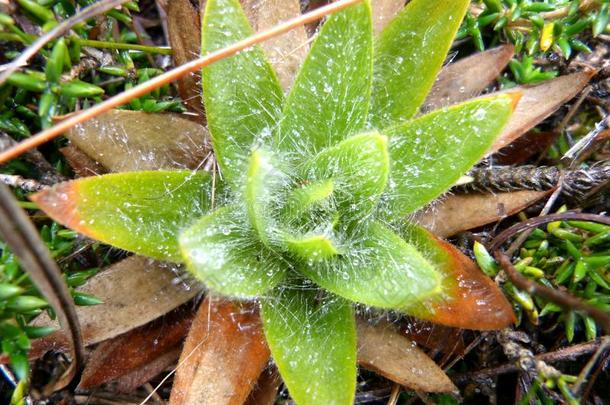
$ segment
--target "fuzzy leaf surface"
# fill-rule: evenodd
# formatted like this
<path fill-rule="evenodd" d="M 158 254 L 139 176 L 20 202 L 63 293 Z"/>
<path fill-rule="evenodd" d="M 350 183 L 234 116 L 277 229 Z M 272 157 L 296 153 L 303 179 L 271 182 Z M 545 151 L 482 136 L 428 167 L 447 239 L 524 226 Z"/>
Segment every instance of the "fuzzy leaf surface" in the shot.
<path fill-rule="evenodd" d="M 294 153 L 301 157 L 311 156 L 328 146 L 332 146 L 346 137 L 363 129 L 368 111 L 372 78 L 372 19 L 369 1 L 365 1 L 331 15 L 323 26 L 314 44 L 298 75 L 287 99 L 283 117 L 278 135 L 278 145 L 281 150 Z"/>
<path fill-rule="evenodd" d="M 236 297 L 253 298 L 261 295 L 282 281 L 285 273 L 286 266 L 277 255 L 267 249 L 262 245 L 252 229 L 243 225 L 248 221 L 238 208 L 234 206 L 225 206 L 202 218 L 181 234 L 179 240 L 182 253 L 188 268 L 194 275 L 211 289 L 222 294 Z"/>
<path fill-rule="evenodd" d="M 352 301 L 381 308 L 405 308 L 422 299 L 440 292 L 440 275 L 416 248 L 405 241 L 387 226 L 374 222 L 363 226 L 352 239 L 352 243 L 344 248 L 345 254 L 332 260 L 310 261 L 301 264 L 300 271 L 323 288 Z"/>
<path fill-rule="evenodd" d="M 190 225 L 193 218 L 198 218 L 209 211 L 212 183 L 210 175 L 203 172 L 179 171 L 143 171 L 111 174 L 64 182 L 31 196 L 32 201 L 36 202 L 51 218 L 87 236 L 126 250 L 158 259 L 179 262 L 181 258 L 177 242 L 178 234 Z"/>
<path fill-rule="evenodd" d="M 417 247 L 442 275 L 442 293 L 430 298 L 404 310 L 408 314 L 448 326 L 466 329 L 487 330 L 495 330 L 507 327 L 516 320 L 511 305 L 497 285 L 479 269 L 475 263 L 452 245 L 439 239 L 423 228 L 409 223 L 401 232 L 407 241 Z"/>
<path fill-rule="evenodd" d="M 257 149 L 252 152 L 249 159 L 244 190 L 244 198 L 247 208 L 247 212 L 249 220 L 261 240 L 265 245 L 269 245 L 270 241 L 273 237 L 276 226 L 274 222 L 274 215 L 278 209 L 278 200 L 282 200 L 282 190 L 288 183 L 288 178 L 280 168 L 277 161 L 272 154 L 261 149 Z"/>
<path fill-rule="evenodd" d="M 370 115 L 369 120 L 373 127 L 381 128 L 410 119 L 418 110 L 432 87 L 468 6 L 469 0 L 438 1 L 422 0 L 413 0 L 403 10 L 381 33 L 375 44 L 373 89 Z"/>
<path fill-rule="evenodd" d="M 392 165 L 388 190 L 383 199 L 386 206 L 382 213 L 386 218 L 395 219 L 410 213 L 433 200 L 449 188 L 469 169 L 482 158 L 508 121 L 518 96 L 511 93 L 474 100 L 432 112 L 408 122 L 389 128 L 383 132 L 390 138 L 389 147 Z"/>
<path fill-rule="evenodd" d="M 352 305 L 338 297 L 329 295 L 317 300 L 318 290 L 284 289 L 275 296 L 263 301 L 261 314 L 265 335 L 273 357 L 292 398 L 300 405 L 349 405 L 353 404 L 356 385 L 356 328 Z"/>
<path fill-rule="evenodd" d="M 335 188 L 334 195 L 340 208 L 346 209 L 354 213 L 365 213 L 373 207 L 386 187 L 390 168 L 390 159 L 387 138 L 377 132 L 354 135 L 338 144 L 322 151 L 306 164 L 303 177 L 310 181 L 332 180 Z"/>
<path fill-rule="evenodd" d="M 272 134 L 281 114 L 283 99 L 283 92 L 276 76 L 261 49 L 257 46 L 203 68 L 202 75 L 204 102 L 215 152 L 224 176 L 230 182 L 234 182 L 242 176 L 244 161 L 248 158 L 252 145 L 263 142 Z M 207 54 L 234 43 L 251 35 L 252 30 L 238 0 L 208 0 L 202 26 L 202 54 Z"/>

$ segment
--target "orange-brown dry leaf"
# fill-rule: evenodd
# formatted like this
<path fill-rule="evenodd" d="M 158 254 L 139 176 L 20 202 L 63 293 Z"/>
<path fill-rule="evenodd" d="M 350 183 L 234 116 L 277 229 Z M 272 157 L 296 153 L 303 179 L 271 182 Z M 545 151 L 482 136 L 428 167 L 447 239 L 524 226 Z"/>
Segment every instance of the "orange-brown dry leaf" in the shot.
<path fill-rule="evenodd" d="M 497 78 L 511 59 L 514 53 L 514 45 L 503 45 L 459 60 L 444 67 L 438 75 L 434 85 L 422 107 L 422 111 L 427 112 L 464 101 L 477 96 Z"/>
<path fill-rule="evenodd" d="M 405 7 L 405 0 L 374 0 L 371 4 L 373 19 L 373 26 L 374 34 L 379 34 L 396 15 Z"/>
<path fill-rule="evenodd" d="M 156 319 L 183 304 L 195 296 L 201 290 L 198 285 L 188 286 L 181 282 L 176 283 L 177 274 L 181 271 L 175 265 L 158 262 L 148 258 L 137 256 L 132 256 L 111 266 L 88 281 L 79 291 L 91 294 L 105 302 L 101 305 L 76 307 L 81 326 L 85 345 L 91 345 L 117 336 Z M 66 345 L 66 338 L 60 330 L 48 336 L 33 341 L 30 356 L 35 359 L 51 349 L 64 349 Z M 56 321 L 52 321 L 46 314 L 42 314 L 32 324 L 36 326 L 58 326 Z"/>
<path fill-rule="evenodd" d="M 464 330 L 437 324 L 416 318 L 409 318 L 401 327 L 401 331 L 410 339 L 425 348 L 439 351 L 443 353 L 450 353 L 454 355 L 461 355 L 467 347 L 464 341 Z"/>
<path fill-rule="evenodd" d="M 454 392 L 458 390 L 442 369 L 410 340 L 400 333 L 391 325 L 384 323 L 372 326 L 362 321 L 358 321 L 358 361 L 359 365 L 375 372 L 395 382 L 413 390 L 428 392 Z"/>
<path fill-rule="evenodd" d="M 167 169 L 198 169 L 210 151 L 207 130 L 201 125 L 191 121 L 178 114 L 170 113 L 147 113 L 139 111 L 111 110 L 70 130 L 67 135 L 71 142 L 90 157 L 112 172 Z"/>
<path fill-rule="evenodd" d="M 516 321 L 511 305 L 503 293 L 493 280 L 485 275 L 474 262 L 453 245 L 436 237 L 430 232 L 420 228 L 411 241 L 426 256 L 432 259 L 443 278 L 442 283 L 443 294 L 431 299 L 423 305 L 413 309 L 410 313 L 422 319 L 448 326 L 466 329 L 483 330 L 497 330 L 507 327 Z"/>
<path fill-rule="evenodd" d="M 293 83 L 295 76 L 306 57 L 309 49 L 309 43 L 305 28 L 301 26 L 294 29 L 285 34 L 270 39 L 262 43 L 261 46 L 277 74 L 282 87 L 286 92 Z M 262 31 L 268 29 L 282 22 L 300 16 L 301 12 L 299 0 L 240 0 L 254 31 Z"/>
<path fill-rule="evenodd" d="M 170 405 L 242 405 L 249 395 L 261 373 L 269 361 L 270 353 L 263 335 L 258 309 L 251 304 L 233 302 L 219 298 L 207 297 L 200 307 L 190 330 L 177 368 L 170 399 Z"/>
<path fill-rule="evenodd" d="M 172 0 L 168 2 L 166 10 L 167 16 L 167 26 L 169 39 L 172 49 L 172 57 L 175 66 L 179 66 L 199 57 L 201 46 L 201 36 L 200 15 L 199 11 L 192 1 L 188 0 Z M 201 93 L 201 76 L 199 72 L 193 72 L 181 78 L 177 81 L 180 96 L 185 102 L 190 112 L 197 114 L 197 119 L 202 123 L 204 119 L 204 111 Z"/>
<path fill-rule="evenodd" d="M 279 387 L 282 381 L 276 368 L 272 367 L 262 372 L 254 388 L 251 392 L 244 405 L 274 405 Z"/>
<path fill-rule="evenodd" d="M 134 372 L 140 369 L 158 358 L 176 350 L 187 334 L 193 319 L 193 313 L 183 308 L 175 311 L 159 319 L 99 344 L 90 356 L 83 373 L 79 386 L 84 389 L 92 388 Z"/>
<path fill-rule="evenodd" d="M 114 389 L 120 393 L 131 394 L 139 387 L 147 383 L 167 369 L 175 367 L 177 363 L 182 350 L 181 344 L 170 351 L 154 359 L 150 362 L 137 369 L 136 369 L 113 382 Z"/>
<path fill-rule="evenodd" d="M 477 194 L 449 195 L 443 200 L 415 214 L 412 220 L 426 228 L 439 237 L 448 237 L 461 232 L 495 222 L 503 218 L 516 213 L 545 197 L 549 193 L 545 191 L 536 191 L 524 190 L 522 191 L 505 192 L 494 194 Z"/>
<path fill-rule="evenodd" d="M 494 153 L 511 143 L 550 115 L 565 103 L 579 93 L 586 85 L 596 72 L 592 69 L 549 80 L 535 86 L 520 86 L 505 91 L 508 92 L 521 92 L 522 96 L 508 123 L 501 134 L 496 140 L 488 153 Z"/>

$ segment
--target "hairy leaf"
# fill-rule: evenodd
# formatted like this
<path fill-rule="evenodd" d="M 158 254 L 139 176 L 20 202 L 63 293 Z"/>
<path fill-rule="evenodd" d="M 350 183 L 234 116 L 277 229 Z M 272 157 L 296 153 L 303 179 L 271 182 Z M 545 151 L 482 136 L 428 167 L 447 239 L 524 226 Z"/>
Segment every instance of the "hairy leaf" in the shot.
<path fill-rule="evenodd" d="M 252 153 L 249 160 L 244 188 L 244 198 L 247 209 L 248 219 L 262 241 L 265 245 L 269 245 L 270 241 L 274 236 L 276 226 L 274 222 L 274 214 L 277 214 L 278 208 L 278 200 L 282 201 L 282 189 L 288 185 L 288 178 L 282 170 L 278 167 L 279 163 L 270 153 L 260 149 L 256 149 Z"/>
<path fill-rule="evenodd" d="M 480 270 L 472 260 L 467 257 L 452 245 L 435 237 L 431 233 L 420 227 L 411 224 L 403 229 L 403 234 L 408 242 L 413 243 L 438 270 L 442 275 L 442 293 L 421 302 L 404 311 L 419 318 L 449 326 L 467 329 L 486 330 L 495 330 L 507 327 L 516 320 L 511 305 L 497 285 Z"/>
<path fill-rule="evenodd" d="M 283 117 L 278 134 L 278 144 L 280 149 L 303 157 L 311 156 L 328 146 L 332 146 L 346 137 L 363 129 L 365 124 L 369 103 L 372 72 L 372 26 L 370 5 L 368 0 L 331 15 L 323 26 L 295 81 L 294 85 L 287 99 Z"/>
<path fill-rule="evenodd" d="M 301 258 L 308 260 L 318 260 L 330 258 L 339 254 L 339 250 L 332 238 L 326 235 L 309 235 L 301 237 L 287 237 L 285 242 L 290 252 Z"/>
<path fill-rule="evenodd" d="M 384 132 L 390 139 L 391 166 L 389 189 L 384 197 L 386 206 L 381 214 L 390 219 L 398 219 L 430 202 L 450 187 L 485 154 L 508 120 L 519 95 L 509 94 L 477 99 L 436 111 L 408 122 L 389 128 Z"/>
<path fill-rule="evenodd" d="M 265 142 L 271 135 L 280 117 L 283 100 L 283 92 L 276 76 L 260 48 L 256 46 L 238 54 L 219 61 L 202 70 L 204 102 L 207 113 L 208 124 L 212 137 L 215 152 L 224 176 L 228 181 L 233 183 L 240 178 L 252 146 Z M 252 34 L 252 30 L 238 0 L 208 0 L 205 11 L 202 27 L 202 53 L 206 54 L 234 43 Z"/>
<path fill-rule="evenodd" d="M 292 398 L 301 405 L 353 404 L 356 384 L 356 329 L 352 306 L 343 299 L 330 295 L 318 300 L 318 290 L 296 289 L 284 289 L 275 296 L 262 301 L 262 316 L 265 335 L 274 359 Z"/>
<path fill-rule="evenodd" d="M 425 99 L 434 82 L 469 4 L 469 0 L 438 1 L 422 0 L 412 0 L 398 16 L 382 31 L 375 44 L 374 73 L 371 110 L 369 120 L 373 127 L 382 128 L 407 120 L 414 116 Z"/>
<path fill-rule="evenodd" d="M 328 200 L 331 196 L 335 188 L 333 179 L 328 179 L 306 184 L 301 187 L 294 189 L 287 198 L 286 204 L 283 210 L 283 214 L 289 219 L 293 219 L 297 218 L 306 212 Z"/>
<path fill-rule="evenodd" d="M 309 181 L 319 181 L 329 179 L 333 181 L 335 198 L 339 207 L 353 214 L 369 213 L 386 187 L 389 173 L 390 163 L 388 151 L 387 138 L 376 132 L 353 136 L 337 144 L 322 151 L 311 160 L 305 164 L 303 177 Z"/>
<path fill-rule="evenodd" d="M 440 292 L 440 277 L 437 272 L 418 250 L 381 223 L 371 223 L 362 227 L 352 240 L 352 244 L 345 246 L 345 254 L 331 260 L 311 261 L 302 264 L 299 270 L 322 287 L 338 295 L 353 301 L 381 308 L 405 308 L 422 299 Z"/>
<path fill-rule="evenodd" d="M 179 240 L 181 249 L 188 269 L 211 289 L 222 294 L 238 297 L 256 297 L 262 294 L 282 281 L 287 265 L 274 253 L 266 249 L 257 238 L 252 229 L 244 226 L 247 220 L 236 206 L 225 206 L 202 218 L 181 234 Z"/>
<path fill-rule="evenodd" d="M 181 262 L 177 241 L 178 234 L 193 222 L 193 219 L 206 214 L 209 209 L 212 184 L 210 175 L 203 172 L 177 171 L 147 171 L 110 174 L 65 182 L 35 194 L 31 198 L 54 220 L 90 237 L 126 250 L 162 260 Z"/>

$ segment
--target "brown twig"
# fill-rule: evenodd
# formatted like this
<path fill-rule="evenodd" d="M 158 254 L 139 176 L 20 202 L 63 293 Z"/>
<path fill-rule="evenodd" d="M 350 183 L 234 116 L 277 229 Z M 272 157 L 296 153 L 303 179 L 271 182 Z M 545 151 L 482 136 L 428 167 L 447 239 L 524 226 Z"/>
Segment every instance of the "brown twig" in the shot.
<path fill-rule="evenodd" d="M 20 56 L 9 63 L 1 67 L 0 78 L 0 85 L 4 83 L 10 75 L 23 66 L 26 66 L 28 61 L 32 57 L 49 42 L 67 32 L 75 25 L 90 18 L 103 13 L 129 1 L 130 0 L 101 0 L 83 9 L 78 13 L 71 17 L 61 22 L 52 29 L 40 37 L 20 54 Z"/>
<path fill-rule="evenodd" d="M 99 104 L 73 115 L 61 122 L 27 139 L 14 147 L 0 154 L 0 164 L 1 164 L 61 135 L 75 126 L 156 89 L 210 64 L 233 55 L 257 44 L 310 22 L 316 21 L 328 15 L 360 2 L 363 0 L 340 0 L 325 6 L 321 7 L 237 42 L 229 46 L 210 53 L 202 57 L 184 64 L 149 80 L 141 84 L 110 98 Z"/>
<path fill-rule="evenodd" d="M 594 341 L 578 344 L 555 351 L 534 356 L 534 359 L 550 363 L 574 359 L 594 352 L 601 346 L 601 340 L 599 339 Z M 514 363 L 510 363 L 499 366 L 476 371 L 457 374 L 452 376 L 452 381 L 456 384 L 461 384 L 473 381 L 479 379 L 492 377 L 508 373 L 520 371 L 520 367 Z"/>

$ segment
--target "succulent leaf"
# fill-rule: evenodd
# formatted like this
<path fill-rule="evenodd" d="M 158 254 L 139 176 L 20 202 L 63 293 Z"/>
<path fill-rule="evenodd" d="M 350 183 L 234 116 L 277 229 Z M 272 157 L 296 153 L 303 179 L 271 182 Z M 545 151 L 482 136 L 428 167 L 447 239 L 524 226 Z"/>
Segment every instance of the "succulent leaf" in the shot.
<path fill-rule="evenodd" d="M 408 224 L 402 229 L 401 234 L 408 242 L 413 244 L 439 272 L 442 276 L 442 293 L 424 300 L 409 308 L 402 309 L 405 313 L 440 324 L 466 329 L 485 330 L 501 329 L 507 327 L 516 320 L 511 305 L 493 280 L 485 275 L 474 262 L 452 245 L 436 237 L 430 232 L 419 226 L 412 224 Z"/>
<path fill-rule="evenodd" d="M 352 244 L 345 246 L 344 254 L 329 260 L 309 261 L 302 263 L 298 270 L 325 289 L 350 300 L 375 307 L 397 309 L 406 308 L 423 299 L 440 292 L 440 275 L 436 270 L 413 245 L 408 243 L 386 226 L 376 221 L 363 226 L 352 239 Z"/>
<path fill-rule="evenodd" d="M 126 250 L 162 260 L 181 262 L 181 257 L 177 242 L 178 234 L 198 217 L 205 214 L 209 211 L 212 189 L 211 175 L 202 172 L 180 171 L 144 171 L 112 174 L 81 179 L 62 183 L 33 195 L 29 197 L 54 220 L 90 237 Z"/>
<path fill-rule="evenodd" d="M 422 104 L 433 85 L 437 75 L 441 68 L 469 4 L 469 0 L 436 1 L 424 0 L 412 0 L 392 22 L 382 31 L 375 44 L 373 89 L 369 121 L 373 127 L 382 128 L 408 120 L 414 116 Z"/>
<path fill-rule="evenodd" d="M 186 264 L 191 273 L 214 291 L 226 295 L 243 298 L 255 298 L 265 293 L 283 280 L 288 266 L 281 258 L 262 244 L 253 230 L 247 226 L 247 218 L 237 206 L 225 206 L 202 218 L 182 233 L 179 238 L 180 247 Z"/>
<path fill-rule="evenodd" d="M 294 289 L 283 289 L 271 298 L 263 300 L 261 313 L 265 335 L 275 362 L 292 397 L 298 404 L 307 405 L 353 405 L 356 383 L 356 327 L 352 306 L 341 298 L 328 294 L 319 300 L 317 289 Z"/>
<path fill-rule="evenodd" d="M 277 78 L 260 47 L 255 47 L 219 61 L 203 69 L 202 74 L 203 91 L 208 123 L 213 142 L 215 152 L 224 176 L 229 183 L 234 183 L 240 178 L 253 145 L 266 143 L 280 119 L 284 95 Z M 239 2 L 235 0 L 208 0 L 202 26 L 202 53 L 206 54 L 232 44 L 252 34 L 252 30 Z"/>
<path fill-rule="evenodd" d="M 389 137 L 389 148 L 391 160 L 391 170 L 388 190 L 383 198 L 384 207 L 380 214 L 391 220 L 399 219 L 430 202 L 448 189 L 485 154 L 508 121 L 519 97 L 517 92 L 472 100 L 439 110 L 387 129 L 382 132 Z"/>
<path fill-rule="evenodd" d="M 323 150 L 304 165 L 303 177 L 310 181 L 332 180 L 334 187 L 334 197 L 339 208 L 344 213 L 348 212 L 353 216 L 369 213 L 386 187 L 390 166 L 387 138 L 377 132 L 372 132 L 353 136 L 333 146 Z"/>
<path fill-rule="evenodd" d="M 330 16 L 320 31 L 298 75 L 287 99 L 283 117 L 278 134 L 277 142 L 279 149 L 303 157 L 312 156 L 324 148 L 336 144 L 351 134 L 359 132 L 364 128 L 368 111 L 372 78 L 372 20 L 369 0 L 347 8 Z"/>

